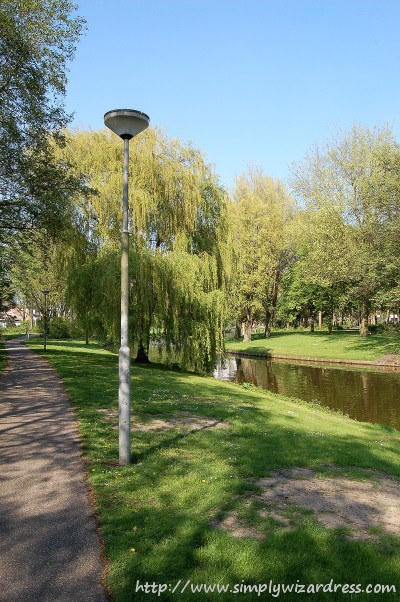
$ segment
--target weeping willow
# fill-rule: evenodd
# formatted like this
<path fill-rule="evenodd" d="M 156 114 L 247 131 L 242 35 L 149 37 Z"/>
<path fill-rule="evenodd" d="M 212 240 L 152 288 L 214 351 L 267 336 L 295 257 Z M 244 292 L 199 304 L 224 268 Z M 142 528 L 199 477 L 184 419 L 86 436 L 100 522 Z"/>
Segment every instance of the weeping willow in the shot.
<path fill-rule="evenodd" d="M 227 197 L 216 176 L 198 149 L 169 137 L 162 130 L 151 129 L 131 141 L 130 164 L 130 337 L 139 350 L 138 359 L 147 359 L 150 342 L 155 342 L 167 352 L 168 357 L 179 358 L 181 364 L 202 371 L 210 371 L 222 346 L 225 309 L 225 294 L 229 269 L 229 225 L 227 211 Z M 70 278 L 70 296 L 77 314 L 89 316 L 92 324 L 100 324 L 105 335 L 115 341 L 119 339 L 120 255 L 121 206 L 123 148 L 119 140 L 107 131 L 67 133 L 67 144 L 64 150 L 65 159 L 79 171 L 92 195 L 74 200 L 91 243 L 95 243 L 96 251 L 76 262 Z"/>

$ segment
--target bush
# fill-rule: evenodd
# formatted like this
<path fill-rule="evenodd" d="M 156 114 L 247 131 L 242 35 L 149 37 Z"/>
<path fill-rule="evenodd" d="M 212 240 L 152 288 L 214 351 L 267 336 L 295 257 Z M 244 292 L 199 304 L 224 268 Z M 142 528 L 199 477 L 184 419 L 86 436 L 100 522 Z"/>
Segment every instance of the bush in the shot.
<path fill-rule="evenodd" d="M 399 335 L 400 335 L 400 323 L 382 323 L 375 325 L 369 325 L 368 328 L 369 332 L 373 334 Z"/>
<path fill-rule="evenodd" d="M 81 329 L 78 328 L 75 322 L 65 318 L 59 317 L 53 317 L 48 321 L 47 328 L 47 332 L 49 337 L 56 339 L 65 339 L 79 337 L 82 333 Z"/>

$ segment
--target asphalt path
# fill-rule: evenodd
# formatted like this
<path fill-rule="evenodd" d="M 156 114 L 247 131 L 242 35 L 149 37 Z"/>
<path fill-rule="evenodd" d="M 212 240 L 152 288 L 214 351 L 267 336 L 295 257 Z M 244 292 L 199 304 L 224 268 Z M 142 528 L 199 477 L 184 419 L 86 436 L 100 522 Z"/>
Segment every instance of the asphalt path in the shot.
<path fill-rule="evenodd" d="M 101 583 L 102 567 L 99 542 L 85 478 L 84 465 L 81 458 L 79 434 L 75 417 L 60 379 L 45 360 L 17 340 L 5 342 L 9 357 L 8 367 L 0 376 L 0 600 L 6 602 L 105 602 L 107 598 Z"/>

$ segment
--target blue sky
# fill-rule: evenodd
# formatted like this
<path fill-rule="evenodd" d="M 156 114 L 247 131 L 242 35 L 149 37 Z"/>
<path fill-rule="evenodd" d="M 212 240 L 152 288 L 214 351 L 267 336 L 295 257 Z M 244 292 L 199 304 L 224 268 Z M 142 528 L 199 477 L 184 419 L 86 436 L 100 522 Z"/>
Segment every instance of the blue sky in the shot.
<path fill-rule="evenodd" d="M 70 68 L 66 110 L 76 113 L 72 125 L 97 129 L 103 127 L 103 114 L 113 108 L 131 108 L 143 111 L 150 116 L 151 124 L 164 127 L 168 134 L 201 148 L 225 185 L 232 188 L 236 176 L 252 163 L 261 165 L 268 175 L 285 179 L 290 175 L 290 163 L 301 160 L 314 142 L 327 140 L 335 128 L 348 129 L 354 121 L 369 126 L 389 124 L 400 140 L 400 0 L 76 0 L 80 14 L 86 18 L 88 30 L 78 46 L 75 59 Z"/>

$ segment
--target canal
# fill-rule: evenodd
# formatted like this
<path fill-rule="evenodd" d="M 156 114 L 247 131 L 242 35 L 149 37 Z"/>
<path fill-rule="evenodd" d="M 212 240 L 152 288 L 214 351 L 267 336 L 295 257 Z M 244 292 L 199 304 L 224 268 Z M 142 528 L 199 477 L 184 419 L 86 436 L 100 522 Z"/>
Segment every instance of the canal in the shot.
<path fill-rule="evenodd" d="M 278 394 L 319 404 L 341 412 L 358 421 L 384 424 L 400 429 L 400 370 L 392 369 L 357 369 L 317 364 L 309 364 L 279 360 L 243 358 L 228 355 L 217 367 L 213 377 L 223 380 L 244 383 L 250 383 Z"/>

